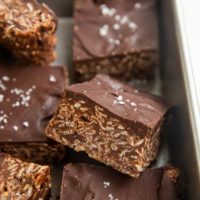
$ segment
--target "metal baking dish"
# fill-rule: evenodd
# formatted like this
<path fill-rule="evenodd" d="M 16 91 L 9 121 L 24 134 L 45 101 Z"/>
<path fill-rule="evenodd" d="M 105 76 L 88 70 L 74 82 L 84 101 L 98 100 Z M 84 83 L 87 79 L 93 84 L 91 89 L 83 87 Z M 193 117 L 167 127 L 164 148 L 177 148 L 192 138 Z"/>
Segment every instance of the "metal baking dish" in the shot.
<path fill-rule="evenodd" d="M 191 95 L 191 78 L 187 72 L 186 58 L 184 53 L 183 38 L 184 32 L 180 28 L 180 5 L 175 0 L 160 0 L 158 4 L 158 11 L 160 23 L 161 56 L 161 67 L 159 75 L 156 80 L 154 86 L 150 88 L 146 86 L 145 89 L 161 95 L 169 101 L 174 107 L 174 114 L 172 120 L 172 126 L 166 131 L 160 154 L 156 163 L 157 166 L 169 163 L 178 167 L 181 171 L 181 178 L 184 184 L 183 191 L 183 199 L 198 200 L 200 199 L 200 192 L 199 188 L 200 184 L 200 153 L 198 139 L 197 124 L 195 124 L 195 117 L 194 113 L 195 109 Z M 67 65 L 71 76 L 72 70 L 71 57 L 72 31 L 72 0 L 62 0 L 58 1 L 52 0 L 40 1 L 44 2 L 50 6 L 56 13 L 59 17 L 58 38 L 58 44 L 57 49 L 58 57 L 56 64 Z M 53 166 L 53 190 L 51 199 L 55 199 L 59 198 L 61 177 L 62 175 L 62 167 L 58 166 Z"/>

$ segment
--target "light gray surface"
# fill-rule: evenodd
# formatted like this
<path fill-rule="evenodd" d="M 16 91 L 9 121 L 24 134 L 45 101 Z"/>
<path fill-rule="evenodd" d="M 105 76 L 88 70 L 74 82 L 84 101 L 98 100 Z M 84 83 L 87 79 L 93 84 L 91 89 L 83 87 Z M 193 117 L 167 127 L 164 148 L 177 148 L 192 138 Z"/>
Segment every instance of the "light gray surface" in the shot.
<path fill-rule="evenodd" d="M 199 169 L 199 164 L 197 161 L 197 156 L 194 145 L 195 141 L 194 133 L 191 127 L 191 121 L 192 119 L 189 110 L 187 98 L 190 88 L 186 87 L 186 84 L 182 64 L 183 56 L 178 42 L 180 32 L 178 34 L 176 17 L 177 11 L 173 4 L 174 0 L 161 0 L 159 3 L 159 10 L 161 25 L 161 73 L 157 77 L 155 83 L 146 85 L 139 82 L 135 82 L 136 85 L 149 91 L 163 96 L 175 107 L 174 111 L 174 115 L 172 119 L 172 124 L 171 128 L 165 131 L 164 142 L 162 145 L 160 154 L 154 166 L 160 166 L 166 163 L 170 160 L 170 163 L 180 168 L 181 170 L 181 177 L 184 181 L 185 186 L 184 195 L 184 199 L 196 200 L 200 200 L 199 179 L 198 173 Z M 57 50 L 58 54 L 58 59 L 56 63 L 64 65 L 67 65 L 69 70 L 72 71 L 71 58 L 71 48 L 72 26 L 72 22 L 70 18 L 62 18 L 59 20 L 58 39 L 58 46 Z M 54 167 L 53 172 L 53 195 L 52 200 L 55 200 L 58 196 L 60 192 L 60 185 L 61 181 L 62 167 Z M 63 16 L 64 12 L 63 8 L 66 7 L 71 8 L 71 1 L 61 1 L 49 0 L 48 4 L 58 12 L 61 7 L 61 12 L 60 16 Z M 66 16 L 70 16 L 72 12 L 67 10 L 66 8 Z"/>
<path fill-rule="evenodd" d="M 192 127 L 195 122 L 192 113 L 194 99 L 192 99 L 191 92 L 194 89 L 188 83 L 193 81 L 191 76 L 185 71 L 185 67 L 189 67 L 184 61 L 186 58 L 182 51 L 187 52 L 187 47 L 183 47 L 181 37 L 185 34 L 184 30 L 180 31 L 179 26 L 180 20 L 184 20 L 178 17 L 178 9 L 181 9 L 174 4 L 179 0 L 168 0 L 170 1 L 161 0 L 161 7 L 160 15 L 161 23 L 161 41 L 162 57 L 161 59 L 163 68 L 162 69 L 162 84 L 164 96 L 168 99 L 171 104 L 176 106 L 174 112 L 173 125 L 167 136 L 167 139 L 169 147 L 169 154 L 171 163 L 177 166 L 181 169 L 181 177 L 184 182 L 184 199 L 189 200 L 200 200 L 200 179 L 199 174 L 200 164 L 198 154 L 199 147 L 196 140 L 196 133 Z"/>
<path fill-rule="evenodd" d="M 67 67 L 69 73 L 69 77 L 72 77 L 73 70 L 72 65 L 72 50 L 71 52 L 72 46 L 72 18 L 59 18 L 58 23 L 57 37 L 58 39 L 56 51 L 57 53 L 57 60 L 52 64 L 57 65 L 63 65 Z M 71 78 L 70 81 L 71 82 L 72 82 Z"/>

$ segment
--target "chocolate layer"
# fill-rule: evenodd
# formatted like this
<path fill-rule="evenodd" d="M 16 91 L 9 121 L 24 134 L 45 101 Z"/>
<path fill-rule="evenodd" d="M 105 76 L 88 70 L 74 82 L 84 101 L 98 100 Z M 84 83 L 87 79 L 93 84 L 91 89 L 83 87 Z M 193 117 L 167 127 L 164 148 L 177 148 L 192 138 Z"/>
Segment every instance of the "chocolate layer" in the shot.
<path fill-rule="evenodd" d="M 172 168 L 164 168 L 148 169 L 142 173 L 138 179 L 134 179 L 125 175 L 123 175 L 109 168 L 93 166 L 85 164 L 70 164 L 64 167 L 62 186 L 61 196 L 61 200 L 65 200 L 69 198 L 75 200 L 85 199 L 90 200 L 134 200 L 178 200 L 176 189 L 176 182 L 178 175 L 178 171 Z M 169 173 L 173 175 L 174 176 L 169 176 Z"/>
<path fill-rule="evenodd" d="M 123 120 L 126 124 L 131 126 L 135 124 L 135 122 L 141 125 L 147 126 L 149 128 L 154 128 L 158 122 L 163 116 L 165 114 L 169 107 L 163 99 L 154 95 L 140 91 L 129 86 L 128 85 L 104 75 L 97 75 L 95 78 L 88 82 L 73 85 L 67 88 L 66 95 L 67 98 L 70 97 L 74 100 L 79 100 L 81 94 L 81 98 L 85 100 L 89 104 L 96 104 L 104 108 L 106 112 L 110 112 L 110 115 L 114 115 L 121 120 Z M 141 134 L 141 132 L 137 132 L 136 134 Z"/>
<path fill-rule="evenodd" d="M 158 64 L 159 45 L 157 16 L 156 11 L 156 0 L 105 0 L 97 3 L 95 0 L 75 0 L 74 17 L 74 29 L 73 52 L 73 59 L 78 78 L 81 80 L 91 79 L 96 73 L 105 73 L 120 78 L 129 79 L 133 77 L 140 78 L 150 78 L 154 73 L 154 69 Z"/>
<path fill-rule="evenodd" d="M 4 66 L 0 65 L 0 136 L 0 142 L 43 142 L 48 140 L 43 133 L 45 127 L 48 121 L 53 114 L 55 110 L 60 97 L 62 93 L 66 87 L 66 70 L 62 67 L 49 67 L 31 66 L 27 67 L 17 66 Z"/>
<path fill-rule="evenodd" d="M 62 67 L 57 67 L 25 66 L 18 66 L 2 65 L 1 63 L 0 68 L 0 145 L 0 152 L 4 152 L 26 161 L 30 161 L 40 163 L 51 163 L 55 161 L 59 161 L 63 159 L 65 154 L 65 147 L 62 145 L 48 139 L 44 134 L 44 129 L 55 110 L 60 97 L 65 88 L 67 83 L 66 70 Z"/>
<path fill-rule="evenodd" d="M 93 0 L 85 0 L 81 1 L 77 0 L 75 5 L 75 9 L 74 42 L 74 61 L 85 60 L 93 58 L 101 58 L 108 57 L 112 55 L 117 55 L 126 54 L 132 52 L 139 52 L 143 50 L 158 50 L 158 36 L 156 12 L 155 1 L 156 0 L 106 0 L 101 5 L 97 5 Z M 112 39 L 121 42 L 118 44 L 111 43 L 109 39 Z"/>
<path fill-rule="evenodd" d="M 155 159 L 158 152 L 159 146 L 160 131 L 162 127 L 165 116 L 169 108 L 168 104 L 162 99 L 156 96 L 142 92 L 128 86 L 123 83 L 110 78 L 104 75 L 97 75 L 93 80 L 80 84 L 73 85 L 68 87 L 60 102 L 59 106 L 56 113 L 49 123 L 45 132 L 47 136 L 57 141 L 78 151 L 85 151 L 91 157 L 97 160 L 113 167 L 123 173 L 128 174 L 133 177 L 138 177 L 141 172 Z"/>

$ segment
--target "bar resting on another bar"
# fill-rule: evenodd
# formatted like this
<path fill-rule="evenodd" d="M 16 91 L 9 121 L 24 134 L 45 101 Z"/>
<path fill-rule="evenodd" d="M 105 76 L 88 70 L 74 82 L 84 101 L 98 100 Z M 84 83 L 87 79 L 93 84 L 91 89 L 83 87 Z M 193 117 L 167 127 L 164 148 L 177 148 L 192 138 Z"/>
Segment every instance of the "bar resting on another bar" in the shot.
<path fill-rule="evenodd" d="M 161 98 L 144 92 L 139 91 L 124 84 L 105 75 L 98 75 L 89 82 L 73 85 L 68 87 L 61 100 L 56 113 L 49 123 L 45 132 L 47 136 L 78 151 L 85 151 L 91 157 L 133 177 L 138 177 L 141 172 L 156 158 L 159 148 L 159 144 L 160 130 L 162 127 L 165 116 L 169 108 L 168 104 Z"/>

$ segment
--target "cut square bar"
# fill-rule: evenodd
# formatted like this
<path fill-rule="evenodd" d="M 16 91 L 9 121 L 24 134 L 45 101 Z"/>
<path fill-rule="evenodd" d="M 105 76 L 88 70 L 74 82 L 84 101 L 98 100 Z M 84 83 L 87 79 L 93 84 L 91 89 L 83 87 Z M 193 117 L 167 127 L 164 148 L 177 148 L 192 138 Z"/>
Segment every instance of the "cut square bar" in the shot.
<path fill-rule="evenodd" d="M 178 198 L 176 189 L 176 185 L 177 179 L 179 175 L 179 171 L 174 168 L 170 167 L 165 167 L 145 170 L 138 179 L 135 179 L 122 174 L 112 169 L 104 167 L 93 166 L 85 164 L 69 164 L 64 167 L 61 194 L 61 200 L 65 200 L 69 198 L 75 200 L 80 200 L 84 199 L 93 200 L 91 199 L 100 200 L 159 200 L 177 200 Z"/>
<path fill-rule="evenodd" d="M 14 66 L 0 65 L 0 152 L 8 153 L 23 160 L 38 162 L 49 162 L 61 160 L 64 156 L 65 150 L 64 146 L 48 139 L 44 134 L 44 130 L 49 120 L 52 116 L 56 109 L 59 99 L 64 91 L 67 83 L 66 78 L 66 70 L 62 67 L 57 67 L 25 66 L 26 67 L 18 66 Z"/>
<path fill-rule="evenodd" d="M 104 0 L 100 1 L 88 0 L 75 0 L 74 9 L 74 28 L 73 51 L 73 60 L 77 79 L 80 81 L 89 80 L 99 73 L 106 74 L 120 79 L 129 80 L 133 78 L 142 79 L 152 79 L 155 73 L 155 69 L 158 65 L 159 61 L 159 45 L 158 24 L 156 6 L 156 0 Z"/>
<path fill-rule="evenodd" d="M 138 177 L 141 172 L 155 159 L 158 152 L 160 131 L 166 114 L 169 108 L 168 104 L 161 98 L 148 93 L 142 92 L 128 86 L 123 83 L 103 75 L 98 75 L 89 82 L 73 85 L 68 87 L 61 100 L 57 112 L 50 121 L 45 131 L 47 136 L 57 141 L 78 151 L 85 151 L 91 157 L 133 177 Z"/>
<path fill-rule="evenodd" d="M 57 27 L 57 19 L 55 15 L 51 9 L 47 5 L 38 3 L 37 0 L 0 0 L 0 44 L 4 46 L 11 54 L 22 62 L 29 63 L 33 63 L 43 65 L 45 65 L 55 60 L 55 52 L 56 38 L 55 34 Z"/>

